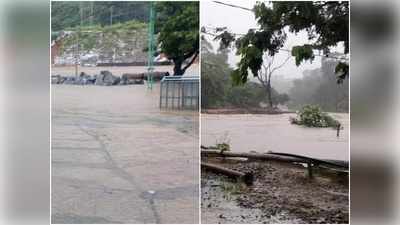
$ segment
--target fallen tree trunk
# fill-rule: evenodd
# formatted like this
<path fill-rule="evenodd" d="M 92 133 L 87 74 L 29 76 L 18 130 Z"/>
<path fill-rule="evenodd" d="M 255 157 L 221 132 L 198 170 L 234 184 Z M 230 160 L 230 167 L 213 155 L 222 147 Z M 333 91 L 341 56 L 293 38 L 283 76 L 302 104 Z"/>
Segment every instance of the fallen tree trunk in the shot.
<path fill-rule="evenodd" d="M 304 156 L 286 153 L 277 153 L 273 152 L 267 153 L 241 153 L 231 152 L 216 150 L 201 150 L 201 156 L 227 157 L 236 157 L 253 159 L 262 160 L 271 160 L 288 162 L 297 163 L 311 163 L 320 165 L 325 165 L 333 167 L 344 168 L 348 168 L 348 162 L 344 161 L 337 160 L 333 160 L 317 159 Z M 216 149 L 212 147 L 211 148 L 207 148 L 201 147 L 204 149 Z"/>
<path fill-rule="evenodd" d="M 222 152 L 218 150 L 202 150 L 201 152 L 201 156 L 213 157 L 234 157 L 245 158 L 261 160 L 271 160 L 287 162 L 295 163 L 293 162 L 302 163 L 307 163 L 302 159 L 285 156 L 274 155 L 266 153 L 267 154 L 251 153 L 240 153 L 228 152 L 224 151 Z"/>
<path fill-rule="evenodd" d="M 226 168 L 213 164 L 202 162 L 201 165 L 202 168 L 218 173 L 228 176 L 228 177 L 236 179 L 237 181 L 241 181 L 247 184 L 248 185 L 252 185 L 253 183 L 254 177 L 252 173 L 244 173 Z"/>
<path fill-rule="evenodd" d="M 348 162 L 335 160 L 324 160 L 316 159 L 298 155 L 286 153 L 272 153 L 274 152 L 259 154 L 261 153 L 237 153 L 218 150 L 201 150 L 201 156 L 212 157 L 235 157 L 253 159 L 259 160 L 274 161 L 278 161 L 292 163 L 302 163 L 307 164 L 307 169 L 309 178 L 313 178 L 313 167 L 317 167 L 321 166 L 327 169 L 331 169 L 345 173 L 348 173 Z M 216 149 L 212 147 L 212 148 L 201 146 L 202 149 Z"/>

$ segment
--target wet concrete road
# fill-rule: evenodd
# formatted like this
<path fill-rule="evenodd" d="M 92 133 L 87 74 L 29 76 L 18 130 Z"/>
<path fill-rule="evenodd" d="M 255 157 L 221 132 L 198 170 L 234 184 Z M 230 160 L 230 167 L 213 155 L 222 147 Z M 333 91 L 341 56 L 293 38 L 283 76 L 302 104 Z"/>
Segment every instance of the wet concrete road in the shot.
<path fill-rule="evenodd" d="M 198 117 L 196 112 L 160 112 L 158 108 L 158 85 L 151 92 L 143 85 L 106 87 L 89 86 L 52 85 L 52 223 L 197 223 L 199 218 L 198 212 Z"/>

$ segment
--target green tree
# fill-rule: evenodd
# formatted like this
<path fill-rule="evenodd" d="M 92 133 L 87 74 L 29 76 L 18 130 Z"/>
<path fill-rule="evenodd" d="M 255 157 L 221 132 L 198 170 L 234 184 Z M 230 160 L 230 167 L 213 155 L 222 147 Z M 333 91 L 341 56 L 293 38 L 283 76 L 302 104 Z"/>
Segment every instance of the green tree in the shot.
<path fill-rule="evenodd" d="M 157 14 L 156 30 L 158 33 L 158 40 L 161 52 L 165 53 L 168 58 L 174 62 L 174 75 L 182 75 L 185 73 L 186 69 L 190 67 L 197 57 L 199 53 L 199 2 L 157 2 L 156 8 Z"/>
<path fill-rule="evenodd" d="M 201 69 L 201 93 L 202 99 L 201 103 L 203 108 L 216 108 L 225 106 L 225 96 L 230 82 L 229 75 L 232 71 L 227 62 L 228 57 L 226 52 L 213 53 L 211 45 L 206 39 L 202 38 L 201 46 L 202 52 Z"/>
<path fill-rule="evenodd" d="M 268 101 L 268 96 L 264 88 L 261 84 L 254 82 L 248 82 L 243 85 L 238 86 L 232 84 L 230 77 L 232 70 L 227 62 L 228 58 L 228 49 L 221 49 L 216 53 L 213 52 L 210 44 L 206 39 L 202 39 L 201 46 L 202 52 L 201 69 L 201 84 L 202 108 L 206 109 L 209 108 L 228 108 L 233 107 L 237 108 L 250 107 L 260 107 L 260 103 Z M 273 98 L 273 104 L 286 103 L 289 99 L 287 94 L 280 94 L 275 90 L 271 88 L 271 94 Z"/>
<path fill-rule="evenodd" d="M 303 71 L 303 77 L 299 79 L 295 79 L 289 93 L 291 100 L 289 103 L 289 107 L 296 110 L 307 104 L 311 104 L 320 106 L 322 110 L 332 112 L 348 112 L 349 83 L 347 78 L 341 85 L 332 85 L 336 80 L 334 70 L 338 63 L 336 60 L 326 58 L 322 58 L 321 68 Z"/>
<path fill-rule="evenodd" d="M 295 57 L 296 65 L 308 60 L 312 61 L 315 57 L 314 50 L 319 50 L 328 56 L 330 52 L 330 48 L 342 43 L 344 44 L 344 54 L 349 54 L 349 3 L 346 1 L 336 2 L 273 2 L 270 4 L 258 3 L 254 6 L 253 11 L 258 24 L 260 26 L 259 30 L 250 29 L 245 35 L 239 38 L 235 38 L 225 30 L 216 37 L 221 40 L 221 46 L 230 46 L 233 41 L 237 49 L 237 53 L 241 58 L 237 69 L 231 74 L 236 84 L 241 84 L 246 83 L 249 69 L 254 76 L 258 76 L 263 64 L 263 55 L 266 54 L 272 57 L 283 47 L 287 37 L 287 27 L 289 32 L 296 33 L 306 30 L 309 40 L 314 43 L 300 46 L 294 46 L 291 51 L 293 57 Z M 340 84 L 348 75 L 348 64 L 346 59 L 339 62 L 335 69 Z"/>

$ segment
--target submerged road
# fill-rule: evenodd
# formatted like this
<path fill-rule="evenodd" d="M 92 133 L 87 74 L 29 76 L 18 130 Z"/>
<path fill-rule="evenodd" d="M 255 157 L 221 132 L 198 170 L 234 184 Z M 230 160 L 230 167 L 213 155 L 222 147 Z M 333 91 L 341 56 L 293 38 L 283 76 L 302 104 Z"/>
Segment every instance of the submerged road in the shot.
<path fill-rule="evenodd" d="M 198 223 L 198 182 L 199 175 L 198 166 L 198 113 L 188 112 L 160 112 L 158 108 L 158 85 L 151 91 L 146 89 L 145 85 L 108 87 L 90 86 L 52 85 L 52 195 L 52 223 Z"/>

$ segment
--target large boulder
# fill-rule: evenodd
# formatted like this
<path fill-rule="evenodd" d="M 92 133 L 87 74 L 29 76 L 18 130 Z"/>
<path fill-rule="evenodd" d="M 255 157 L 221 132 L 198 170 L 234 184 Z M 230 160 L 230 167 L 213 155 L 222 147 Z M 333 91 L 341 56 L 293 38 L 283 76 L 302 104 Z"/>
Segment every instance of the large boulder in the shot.
<path fill-rule="evenodd" d="M 121 85 L 139 84 L 144 84 L 144 74 L 142 73 L 134 74 L 130 73 L 126 73 L 121 76 L 120 86 Z"/>
<path fill-rule="evenodd" d="M 69 76 L 71 77 L 66 77 L 65 82 L 64 80 L 63 84 L 75 84 L 76 80 L 75 77 Z"/>
<path fill-rule="evenodd" d="M 96 76 L 96 80 L 95 84 L 97 85 L 101 85 L 106 86 L 116 85 L 120 83 L 120 78 L 116 76 L 112 75 L 112 73 L 108 71 L 101 71 L 99 75 Z"/>
<path fill-rule="evenodd" d="M 93 84 L 95 80 L 93 77 L 83 72 L 81 72 L 78 78 L 75 83 L 75 84 L 80 85 L 84 85 Z"/>
<path fill-rule="evenodd" d="M 51 84 L 62 84 L 64 82 L 65 78 L 66 77 L 62 77 L 61 75 L 52 75 L 51 78 Z"/>

